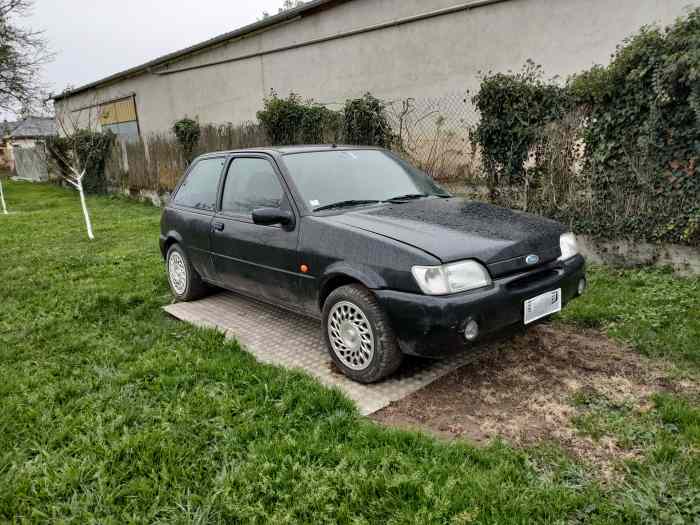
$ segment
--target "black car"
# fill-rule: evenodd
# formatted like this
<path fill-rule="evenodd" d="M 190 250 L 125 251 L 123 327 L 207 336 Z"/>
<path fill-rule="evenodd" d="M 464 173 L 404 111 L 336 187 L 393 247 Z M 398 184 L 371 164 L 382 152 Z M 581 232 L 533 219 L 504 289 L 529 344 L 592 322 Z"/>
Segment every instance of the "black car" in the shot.
<path fill-rule="evenodd" d="M 388 151 L 368 147 L 308 146 L 213 153 L 201 156 L 192 163 L 162 214 L 160 244 L 172 290 L 178 301 L 196 300 L 214 285 L 321 319 L 329 354 L 340 369 L 352 379 L 366 383 L 378 381 L 398 369 L 404 354 L 437 357 L 459 350 L 507 327 L 528 325 L 561 310 L 563 305 L 586 290 L 584 260 L 577 250 L 576 239 L 562 224 L 536 216 L 453 197 L 422 172 Z"/>

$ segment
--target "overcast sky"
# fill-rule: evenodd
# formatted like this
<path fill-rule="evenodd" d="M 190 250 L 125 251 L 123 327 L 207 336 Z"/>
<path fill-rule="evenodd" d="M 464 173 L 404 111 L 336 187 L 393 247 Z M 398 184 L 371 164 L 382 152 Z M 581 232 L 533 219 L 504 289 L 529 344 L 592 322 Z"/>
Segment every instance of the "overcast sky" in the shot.
<path fill-rule="evenodd" d="M 59 92 L 69 85 L 76 86 L 93 81 L 168 53 L 208 39 L 256 21 L 264 10 L 274 14 L 283 2 L 279 0 L 244 1 L 240 0 L 35 0 L 34 12 L 30 18 L 20 21 L 25 26 L 44 31 L 50 47 L 56 54 L 55 60 L 45 67 L 44 79 L 51 91 Z"/>

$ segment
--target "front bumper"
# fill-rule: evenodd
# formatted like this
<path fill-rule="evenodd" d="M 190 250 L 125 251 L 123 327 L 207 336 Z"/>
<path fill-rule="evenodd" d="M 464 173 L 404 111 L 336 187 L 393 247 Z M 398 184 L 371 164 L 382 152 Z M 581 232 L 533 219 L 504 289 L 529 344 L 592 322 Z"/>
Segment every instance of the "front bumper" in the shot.
<path fill-rule="evenodd" d="M 428 357 L 439 357 L 465 349 L 468 345 L 464 337 L 464 330 L 469 320 L 478 321 L 480 328 L 480 335 L 476 342 L 494 334 L 512 327 L 523 326 L 524 308 L 525 301 L 551 290 L 562 289 L 562 306 L 577 296 L 579 282 L 585 275 L 585 260 L 579 255 L 565 262 L 554 262 L 534 270 L 495 280 L 492 286 L 484 289 L 447 296 L 438 297 L 387 290 L 376 290 L 375 294 L 389 316 L 403 353 Z"/>

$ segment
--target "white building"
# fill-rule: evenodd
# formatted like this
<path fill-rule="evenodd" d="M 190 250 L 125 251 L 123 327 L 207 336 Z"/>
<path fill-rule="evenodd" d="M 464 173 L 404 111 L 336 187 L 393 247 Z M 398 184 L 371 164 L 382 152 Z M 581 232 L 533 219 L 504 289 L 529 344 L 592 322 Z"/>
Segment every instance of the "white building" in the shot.
<path fill-rule="evenodd" d="M 95 114 L 102 126 L 126 137 L 169 131 L 175 121 L 186 116 L 198 118 L 201 123 L 237 123 L 254 119 L 264 97 L 273 89 L 283 96 L 292 91 L 322 103 L 339 103 L 367 92 L 385 100 L 438 98 L 478 89 L 478 72 L 519 70 L 528 58 L 543 66 L 547 75 L 564 77 L 599 64 L 606 64 L 618 45 L 645 24 L 667 25 L 691 8 L 700 6 L 699 0 L 316 0 L 294 9 L 78 88 L 55 98 L 56 113 Z"/>

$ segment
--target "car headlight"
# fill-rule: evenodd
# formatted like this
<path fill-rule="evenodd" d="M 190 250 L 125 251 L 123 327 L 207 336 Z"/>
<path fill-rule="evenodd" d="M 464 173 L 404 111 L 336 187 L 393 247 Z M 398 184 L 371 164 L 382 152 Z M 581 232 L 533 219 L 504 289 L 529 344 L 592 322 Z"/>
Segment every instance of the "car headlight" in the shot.
<path fill-rule="evenodd" d="M 416 266 L 412 267 L 412 273 L 421 290 L 428 295 L 446 295 L 481 288 L 489 285 L 493 282 L 486 268 L 476 261 L 471 260 L 439 266 Z"/>
<path fill-rule="evenodd" d="M 561 256 L 558 261 L 564 261 L 569 259 L 579 254 L 580 253 L 576 237 L 573 233 L 566 233 L 560 236 L 560 241 Z"/>

